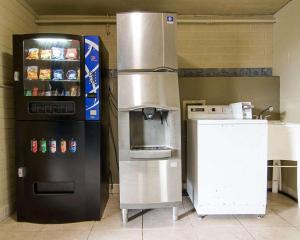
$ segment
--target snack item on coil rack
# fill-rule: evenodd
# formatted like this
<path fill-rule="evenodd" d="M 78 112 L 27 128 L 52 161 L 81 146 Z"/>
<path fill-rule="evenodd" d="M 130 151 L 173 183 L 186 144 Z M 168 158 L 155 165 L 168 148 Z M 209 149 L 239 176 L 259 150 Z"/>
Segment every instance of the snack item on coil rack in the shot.
<path fill-rule="evenodd" d="M 77 74 L 76 70 L 69 70 L 66 75 L 67 79 L 70 80 L 77 80 Z"/>
<path fill-rule="evenodd" d="M 64 58 L 64 48 L 54 47 L 51 48 L 52 53 L 52 57 L 50 57 L 54 60 L 63 60 Z"/>
<path fill-rule="evenodd" d="M 65 58 L 71 60 L 76 60 L 78 55 L 77 49 L 75 48 L 68 48 L 66 51 L 66 53 Z"/>
<path fill-rule="evenodd" d="M 64 73 L 62 69 L 57 69 L 53 71 L 53 80 L 63 80 L 64 76 Z"/>
<path fill-rule="evenodd" d="M 37 48 L 30 48 L 29 50 L 28 48 L 28 53 L 26 59 L 33 60 L 39 59 L 39 49 Z"/>
<path fill-rule="evenodd" d="M 39 79 L 44 80 L 50 80 L 51 78 L 51 69 L 40 69 L 39 78 Z"/>
<path fill-rule="evenodd" d="M 77 95 L 78 93 L 78 87 L 76 86 L 72 86 L 70 89 L 70 96 L 79 96 Z"/>
<path fill-rule="evenodd" d="M 28 66 L 27 69 L 27 79 L 30 80 L 37 80 L 38 78 L 38 66 Z"/>
<path fill-rule="evenodd" d="M 51 60 L 51 49 L 43 49 L 42 51 L 41 49 L 40 58 L 43 60 Z"/>

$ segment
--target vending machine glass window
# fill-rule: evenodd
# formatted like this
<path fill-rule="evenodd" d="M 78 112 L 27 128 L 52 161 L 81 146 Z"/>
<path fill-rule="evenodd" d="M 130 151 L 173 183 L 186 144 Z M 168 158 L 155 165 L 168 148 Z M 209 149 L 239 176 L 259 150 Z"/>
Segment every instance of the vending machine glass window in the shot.
<path fill-rule="evenodd" d="M 59 38 L 36 38 L 32 39 L 27 39 L 23 41 L 23 72 L 24 94 L 26 96 L 71 96 L 76 97 L 80 96 L 80 42 L 79 40 Z"/>

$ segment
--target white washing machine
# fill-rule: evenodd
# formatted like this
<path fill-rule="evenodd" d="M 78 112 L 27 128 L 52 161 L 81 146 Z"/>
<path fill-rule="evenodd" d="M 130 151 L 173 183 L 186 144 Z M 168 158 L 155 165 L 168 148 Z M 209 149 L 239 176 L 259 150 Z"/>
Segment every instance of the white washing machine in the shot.
<path fill-rule="evenodd" d="M 234 115 L 230 105 L 228 106 L 203 106 L 203 108 L 198 106 L 189 106 L 188 112 L 187 141 L 187 188 L 188 194 L 199 216 L 225 214 L 252 214 L 263 215 L 266 213 L 267 191 L 267 120 L 239 119 L 232 119 Z M 244 116 L 250 116 L 245 113 Z"/>

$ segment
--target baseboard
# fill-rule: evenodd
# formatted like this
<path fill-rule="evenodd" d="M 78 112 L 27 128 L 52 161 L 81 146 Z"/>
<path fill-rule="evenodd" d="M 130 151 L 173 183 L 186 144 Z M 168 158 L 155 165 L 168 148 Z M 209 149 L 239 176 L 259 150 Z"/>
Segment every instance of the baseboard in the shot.
<path fill-rule="evenodd" d="M 268 180 L 267 184 L 267 188 L 270 189 L 272 189 L 272 181 L 270 180 Z"/>
<path fill-rule="evenodd" d="M 119 194 L 119 184 L 110 184 L 109 187 L 109 193 L 112 194 Z"/>
<path fill-rule="evenodd" d="M 4 206 L 5 207 L 0 208 L 0 222 L 4 220 L 12 214 L 14 210 L 14 207 L 11 205 L 8 204 Z"/>
<path fill-rule="evenodd" d="M 282 189 L 281 191 L 286 194 L 294 198 L 295 199 L 297 199 L 298 198 L 297 193 L 297 191 L 284 184 L 282 184 Z"/>

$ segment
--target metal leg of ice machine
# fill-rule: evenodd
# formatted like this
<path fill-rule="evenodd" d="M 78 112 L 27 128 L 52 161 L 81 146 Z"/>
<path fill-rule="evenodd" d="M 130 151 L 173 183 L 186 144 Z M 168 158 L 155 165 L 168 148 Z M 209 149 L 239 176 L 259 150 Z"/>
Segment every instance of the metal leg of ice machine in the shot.
<path fill-rule="evenodd" d="M 128 210 L 126 209 L 122 209 L 122 221 L 123 223 L 127 223 L 128 221 Z"/>
<path fill-rule="evenodd" d="M 178 207 L 173 207 L 172 212 L 173 210 L 173 221 L 177 221 L 178 219 Z"/>

